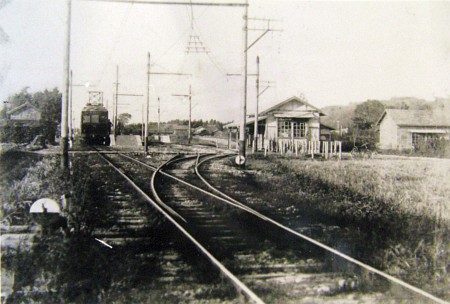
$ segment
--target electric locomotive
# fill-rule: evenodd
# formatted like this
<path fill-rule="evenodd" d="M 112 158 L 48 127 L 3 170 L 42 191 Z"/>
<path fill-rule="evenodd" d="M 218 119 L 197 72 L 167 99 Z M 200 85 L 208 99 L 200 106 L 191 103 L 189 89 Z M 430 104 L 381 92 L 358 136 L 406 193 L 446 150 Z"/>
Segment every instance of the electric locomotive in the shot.
<path fill-rule="evenodd" d="M 108 119 L 108 112 L 106 108 L 101 104 L 93 104 L 89 103 L 82 109 L 81 116 L 81 133 L 83 141 L 88 144 L 93 145 L 103 145 L 110 146 L 110 139 L 111 123 Z"/>

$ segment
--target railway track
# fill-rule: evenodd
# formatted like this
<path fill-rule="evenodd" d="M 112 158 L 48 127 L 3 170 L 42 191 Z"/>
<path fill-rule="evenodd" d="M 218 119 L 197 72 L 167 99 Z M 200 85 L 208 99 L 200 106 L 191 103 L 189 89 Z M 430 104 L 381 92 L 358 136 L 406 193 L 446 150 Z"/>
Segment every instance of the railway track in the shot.
<path fill-rule="evenodd" d="M 322 303 L 330 302 L 353 303 L 404 303 L 445 302 L 345 255 L 289 228 L 235 200 L 216 189 L 201 175 L 199 168 L 202 163 L 213 160 L 216 156 L 207 155 L 201 156 L 194 155 L 170 159 L 139 158 L 120 154 L 111 154 L 106 156 L 108 162 L 155 208 L 163 214 L 187 238 L 194 244 L 197 248 L 247 299 L 257 303 L 268 302 Z"/>

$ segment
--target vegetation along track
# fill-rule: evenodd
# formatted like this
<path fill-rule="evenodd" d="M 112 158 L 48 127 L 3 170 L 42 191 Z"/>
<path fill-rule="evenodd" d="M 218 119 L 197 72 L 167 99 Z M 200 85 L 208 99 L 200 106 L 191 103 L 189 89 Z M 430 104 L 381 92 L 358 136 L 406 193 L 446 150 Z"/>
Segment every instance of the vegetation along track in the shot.
<path fill-rule="evenodd" d="M 174 159 L 162 164 L 146 157 L 140 161 L 125 155 L 115 155 L 115 162 L 119 157 L 121 170 L 142 185 L 145 190 L 139 190 L 152 194 L 153 206 L 171 218 L 172 223 L 193 241 L 203 252 L 233 283 L 242 292 L 254 301 L 281 302 L 355 302 L 427 302 L 445 302 L 433 296 L 362 263 L 312 239 L 288 228 L 214 189 L 200 174 L 198 165 L 215 157 L 208 156 L 192 156 Z M 143 178 L 141 169 L 136 168 L 145 167 L 152 172 L 152 182 L 149 184 L 150 174 Z"/>

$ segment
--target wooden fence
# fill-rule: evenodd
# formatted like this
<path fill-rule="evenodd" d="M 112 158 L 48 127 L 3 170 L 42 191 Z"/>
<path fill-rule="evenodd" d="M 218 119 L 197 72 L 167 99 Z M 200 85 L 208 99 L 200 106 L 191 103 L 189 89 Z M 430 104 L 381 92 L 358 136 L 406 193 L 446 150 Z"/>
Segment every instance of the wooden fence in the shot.
<path fill-rule="evenodd" d="M 342 157 L 342 141 L 309 141 L 305 139 L 287 139 L 269 140 L 260 138 L 258 142 L 258 150 L 264 150 L 265 155 L 269 153 L 290 154 L 294 154 L 297 156 L 304 156 L 309 155 L 313 158 L 317 156 L 321 156 L 327 159 L 334 157 L 341 159 Z M 238 148 L 238 135 L 236 132 L 236 138 L 233 142 L 230 132 L 228 139 L 228 148 L 232 150 L 232 145 L 234 144 L 236 151 Z M 246 143 L 247 147 L 252 147 L 253 141 L 249 136 Z"/>
<path fill-rule="evenodd" d="M 303 155 L 301 156 L 309 155 L 313 158 L 316 156 L 321 156 L 327 159 L 334 157 L 341 159 L 342 155 L 342 141 L 313 141 L 303 140 L 281 139 L 276 140 L 269 140 L 264 142 L 264 150 L 265 154 L 270 153 L 291 154 L 295 154 L 296 156 Z"/>

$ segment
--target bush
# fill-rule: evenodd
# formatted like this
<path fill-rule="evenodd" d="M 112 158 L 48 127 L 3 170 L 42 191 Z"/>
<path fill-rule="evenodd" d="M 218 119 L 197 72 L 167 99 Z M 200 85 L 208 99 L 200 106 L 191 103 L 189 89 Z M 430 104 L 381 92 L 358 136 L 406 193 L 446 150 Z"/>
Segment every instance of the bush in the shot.
<path fill-rule="evenodd" d="M 419 141 L 415 146 L 413 150 L 414 154 L 421 156 L 435 157 L 446 158 L 450 158 L 450 141 L 444 138 L 440 138 L 434 137 L 427 140 L 427 141 L 423 140 Z"/>
<path fill-rule="evenodd" d="M 28 143 L 32 141 L 35 136 L 41 134 L 41 128 L 39 127 L 24 126 L 20 124 L 11 123 L 6 126 L 0 129 L 0 142 L 24 143 Z"/>
<path fill-rule="evenodd" d="M 19 225 L 28 224 L 31 219 L 29 215 L 29 209 L 32 202 L 40 198 L 47 197 L 58 200 L 66 187 L 60 168 L 60 164 L 59 157 L 50 157 L 44 159 L 36 164 L 35 166 L 28 169 L 28 172 L 22 180 L 15 181 L 4 190 L 1 194 L 2 205 L 1 209 L 2 217 L 7 224 L 14 225 Z"/>

